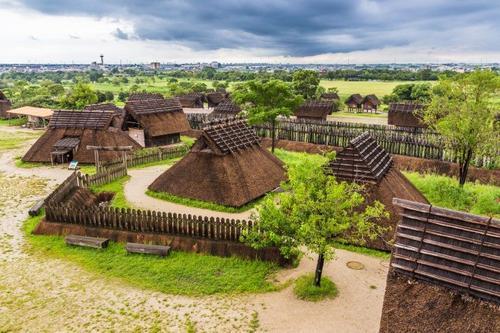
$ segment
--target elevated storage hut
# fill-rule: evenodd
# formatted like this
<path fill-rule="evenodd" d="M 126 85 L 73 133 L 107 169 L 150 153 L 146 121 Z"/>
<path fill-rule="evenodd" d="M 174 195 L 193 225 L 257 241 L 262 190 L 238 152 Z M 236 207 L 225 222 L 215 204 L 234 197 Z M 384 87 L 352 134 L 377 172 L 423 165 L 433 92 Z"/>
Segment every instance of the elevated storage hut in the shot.
<path fill-rule="evenodd" d="M 183 108 L 202 108 L 204 107 L 205 95 L 202 93 L 195 92 L 183 95 L 176 97 L 176 98 L 179 102 Z"/>
<path fill-rule="evenodd" d="M 6 112 L 10 118 L 19 117 L 27 117 L 27 127 L 32 128 L 42 128 L 46 127 L 49 121 L 52 116 L 54 111 L 52 109 L 42 108 L 29 106 L 26 106 L 15 109 L 11 109 Z"/>
<path fill-rule="evenodd" d="M 376 112 L 378 107 L 381 103 L 377 96 L 373 94 L 372 94 L 365 96 L 363 100 L 363 110 L 366 112 Z"/>
<path fill-rule="evenodd" d="M 353 94 L 347 98 L 345 102 L 345 103 L 347 106 L 349 112 L 360 112 L 362 109 L 363 101 L 363 97 L 359 94 Z"/>
<path fill-rule="evenodd" d="M 379 146 L 375 140 L 367 133 L 364 133 L 352 140 L 349 145 L 337 154 L 335 159 L 330 162 L 330 167 L 332 172 L 339 181 L 355 182 L 364 185 L 365 189 L 366 203 L 370 204 L 377 200 L 384 204 L 387 210 L 390 214 L 390 218 L 380 221 L 380 224 L 391 229 L 380 239 L 378 239 L 368 245 L 374 248 L 385 250 L 391 249 L 385 242 L 393 239 L 396 225 L 398 221 L 398 209 L 393 205 L 392 201 L 394 197 L 403 198 L 419 202 L 427 203 L 426 199 L 401 172 L 394 167 L 392 159 L 389 153 Z"/>
<path fill-rule="evenodd" d="M 154 96 L 150 99 L 143 95 L 138 98 L 134 95 L 132 99 L 127 101 L 124 111 L 124 119 L 122 129 L 129 132 L 129 135 L 132 137 L 144 147 L 161 146 L 180 142 L 180 133 L 191 130 L 186 116 L 179 102 L 174 99 L 167 100 L 162 97 Z"/>
<path fill-rule="evenodd" d="M 334 100 L 307 100 L 296 110 L 295 115 L 298 119 L 303 119 L 308 120 L 319 121 L 326 120 L 328 115 L 333 111 L 335 104 Z"/>
<path fill-rule="evenodd" d="M 61 110 L 55 111 L 48 125 L 48 129 L 34 144 L 23 157 L 22 160 L 26 162 L 42 162 L 65 163 L 74 160 L 84 163 L 94 163 L 94 152 L 86 148 L 88 145 L 93 146 L 131 146 L 135 149 L 140 148 L 139 144 L 132 139 L 125 132 L 111 126 L 113 113 L 105 111 L 74 111 Z M 120 152 L 107 151 L 100 154 L 100 159 L 104 162 L 122 157 Z"/>
<path fill-rule="evenodd" d="M 0 91 L 0 119 L 7 119 L 11 116 L 6 112 L 9 110 L 10 110 L 12 105 L 10 101 L 2 91 Z"/>
<path fill-rule="evenodd" d="M 389 107 L 388 118 L 388 124 L 400 127 L 427 128 L 427 126 L 423 123 L 418 114 L 419 111 L 423 110 L 424 106 L 423 104 L 416 102 L 399 102 L 397 103 L 390 103 Z"/>
<path fill-rule="evenodd" d="M 95 104 L 87 105 L 84 109 L 84 110 L 91 111 L 105 111 L 112 112 L 113 114 L 112 126 L 117 128 L 121 128 L 123 124 L 124 112 L 125 111 L 121 108 L 112 103 L 98 103 L 100 104 Z"/>
<path fill-rule="evenodd" d="M 244 119 L 227 119 L 208 123 L 204 128 L 202 134 L 190 151 L 184 158 L 161 175 L 149 186 L 150 191 L 165 192 L 177 196 L 211 202 L 227 206 L 240 207 L 278 187 L 281 181 L 285 180 L 285 172 L 282 162 L 260 145 L 260 141 L 253 129 L 249 127 Z"/>
<path fill-rule="evenodd" d="M 208 105 L 209 108 L 215 107 L 216 106 L 226 99 L 226 93 L 218 92 L 211 92 L 206 94 L 206 98 Z"/>
<path fill-rule="evenodd" d="M 381 319 L 381 332 L 500 332 L 500 220 L 490 217 L 480 216 L 396 198 L 393 203 L 402 209 L 397 229 L 397 233 L 388 276 Z"/>
<path fill-rule="evenodd" d="M 216 118 L 233 117 L 237 115 L 242 111 L 240 107 L 229 99 L 226 99 L 215 107 L 213 111 L 210 115 L 211 118 Z"/>

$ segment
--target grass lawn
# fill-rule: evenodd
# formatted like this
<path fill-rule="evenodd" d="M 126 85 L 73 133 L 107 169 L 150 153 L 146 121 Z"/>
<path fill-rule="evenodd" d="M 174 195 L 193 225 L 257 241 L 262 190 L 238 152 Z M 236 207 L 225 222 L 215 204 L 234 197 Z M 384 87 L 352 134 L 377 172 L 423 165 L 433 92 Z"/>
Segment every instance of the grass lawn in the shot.
<path fill-rule="evenodd" d="M 97 186 L 93 186 L 89 188 L 95 193 L 106 192 L 114 192 L 115 194 L 111 202 L 111 206 L 117 208 L 136 208 L 126 200 L 124 192 L 124 188 L 125 184 L 130 178 L 130 176 L 124 176 L 113 181 L 107 184 Z"/>
<path fill-rule="evenodd" d="M 31 140 L 37 138 L 44 133 L 40 132 L 36 132 L 24 131 L 12 132 L 4 131 L 0 130 L 0 151 L 3 151 L 15 149 L 22 147 L 25 141 Z"/>
<path fill-rule="evenodd" d="M 4 119 L 0 119 L 0 126 L 21 126 L 27 123 L 27 118 L 23 118 Z"/>
<path fill-rule="evenodd" d="M 127 254 L 123 244 L 111 242 L 107 249 L 100 250 L 69 246 L 65 244 L 63 237 L 51 236 L 32 235 L 32 231 L 42 217 L 34 217 L 26 220 L 23 227 L 27 241 L 34 253 L 70 261 L 78 264 L 88 271 L 98 273 L 110 278 L 115 278 L 137 287 L 144 288 L 171 294 L 193 295 L 256 293 L 276 290 L 280 287 L 270 282 L 273 275 L 279 268 L 275 265 L 260 261 L 252 261 L 235 258 L 226 258 L 183 252 L 174 251 L 166 258 L 136 254 Z"/>
<path fill-rule="evenodd" d="M 405 172 L 406 177 L 418 188 L 433 205 L 472 213 L 474 214 L 500 216 L 500 187 L 492 185 L 487 185 L 476 183 L 467 182 L 462 189 L 458 184 L 458 180 L 454 178 L 432 174 L 427 174 L 423 175 L 416 172 Z"/>
<path fill-rule="evenodd" d="M 321 278 L 321 282 L 319 287 L 313 285 L 314 278 L 314 274 L 309 274 L 298 278 L 295 282 L 294 291 L 295 295 L 300 299 L 314 302 L 326 299 L 330 299 L 334 298 L 338 295 L 338 291 L 335 284 L 331 280 L 324 276 Z"/>

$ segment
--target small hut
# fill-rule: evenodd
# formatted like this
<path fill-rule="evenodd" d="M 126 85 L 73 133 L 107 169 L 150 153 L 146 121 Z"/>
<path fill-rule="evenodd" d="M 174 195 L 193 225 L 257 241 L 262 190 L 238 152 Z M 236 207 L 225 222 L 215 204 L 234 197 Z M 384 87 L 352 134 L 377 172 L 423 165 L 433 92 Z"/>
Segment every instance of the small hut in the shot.
<path fill-rule="evenodd" d="M 321 94 L 320 99 L 323 100 L 330 100 L 339 101 L 340 99 L 340 98 L 338 94 L 334 92 L 327 92 L 329 93 L 325 93 Z"/>
<path fill-rule="evenodd" d="M 353 94 L 347 98 L 345 102 L 345 103 L 347 106 L 349 112 L 360 112 L 362 109 L 363 101 L 363 97 L 359 94 Z"/>
<path fill-rule="evenodd" d="M 425 108 L 423 104 L 415 102 L 398 102 L 396 103 L 390 103 L 389 107 L 388 118 L 388 124 L 400 127 L 427 128 L 427 127 L 422 121 L 418 113 Z"/>
<path fill-rule="evenodd" d="M 237 115 L 242 111 L 240 107 L 229 99 L 226 99 L 215 107 L 213 111 L 210 115 L 211 118 L 218 118 L 233 117 Z"/>
<path fill-rule="evenodd" d="M 317 121 L 322 121 L 326 120 L 328 115 L 333 111 L 335 105 L 335 101 L 331 100 L 307 100 L 296 110 L 295 115 L 298 119 L 310 120 Z"/>
<path fill-rule="evenodd" d="M 330 167 L 332 172 L 338 180 L 363 184 L 366 192 L 367 204 L 377 200 L 384 204 L 387 211 L 391 214 L 389 218 L 380 222 L 383 226 L 391 228 L 383 237 L 367 245 L 382 250 L 389 250 L 390 248 L 385 241 L 389 241 L 393 238 L 396 225 L 398 221 L 398 209 L 392 204 L 392 199 L 396 197 L 420 202 L 427 203 L 426 199 L 409 181 L 402 173 L 393 166 L 392 157 L 366 132 L 350 141 L 349 145 L 337 154 L 335 159 L 330 162 Z"/>
<path fill-rule="evenodd" d="M 194 93 L 184 94 L 186 95 L 177 96 L 176 98 L 179 102 L 181 104 L 182 108 L 203 108 L 204 106 L 205 96 L 203 93 L 193 92 Z"/>
<path fill-rule="evenodd" d="M 377 96 L 373 94 L 371 94 L 366 96 L 365 96 L 362 103 L 363 107 L 363 110 L 366 112 L 376 112 L 378 107 L 381 103 Z"/>
<path fill-rule="evenodd" d="M 74 111 L 60 110 L 54 112 L 48 126 L 48 130 L 37 140 L 24 156 L 22 160 L 26 162 L 42 162 L 65 163 L 76 160 L 82 163 L 94 163 L 95 160 L 93 151 L 87 150 L 87 146 L 131 146 L 135 149 L 140 148 L 139 144 L 131 138 L 124 132 L 119 129 L 112 127 L 113 113 L 106 111 Z M 99 156 L 102 161 L 108 161 L 122 157 L 120 152 L 106 151 Z"/>
<path fill-rule="evenodd" d="M 84 109 L 84 110 L 91 111 L 104 111 L 111 112 L 113 113 L 113 117 L 112 126 L 117 128 L 121 128 L 123 124 L 124 110 L 121 108 L 112 103 L 98 103 L 100 104 L 95 104 L 87 105 Z"/>
<path fill-rule="evenodd" d="M 173 99 L 168 100 L 154 94 L 149 94 L 150 98 L 148 100 L 148 95 L 137 95 L 133 94 L 126 104 L 124 111 L 124 117 L 122 129 L 129 132 L 129 135 L 135 139 L 142 147 L 162 146 L 180 142 L 180 133 L 191 130 L 186 116 L 177 100 Z"/>
<path fill-rule="evenodd" d="M 11 116 L 6 112 L 9 110 L 10 110 L 12 105 L 10 101 L 1 90 L 0 93 L 0 119 L 7 119 Z"/>
<path fill-rule="evenodd" d="M 180 161 L 161 175 L 149 186 L 150 191 L 163 192 L 182 197 L 206 201 L 228 206 L 240 207 L 279 187 L 280 182 L 285 180 L 285 172 L 282 162 L 260 145 L 260 140 L 243 119 L 227 119 L 208 123 L 204 128 L 201 136 L 186 156 Z"/>
<path fill-rule="evenodd" d="M 214 107 L 218 105 L 227 98 L 227 96 L 225 92 L 223 93 L 218 91 L 216 92 L 211 92 L 206 94 L 206 99 L 208 103 L 208 107 L 210 108 Z"/>

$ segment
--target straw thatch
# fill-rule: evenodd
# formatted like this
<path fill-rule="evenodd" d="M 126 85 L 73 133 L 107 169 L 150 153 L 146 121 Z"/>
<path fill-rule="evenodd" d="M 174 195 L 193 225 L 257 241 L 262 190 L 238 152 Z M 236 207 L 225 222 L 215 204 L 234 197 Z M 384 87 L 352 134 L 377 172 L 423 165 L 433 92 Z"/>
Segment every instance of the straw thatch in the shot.
<path fill-rule="evenodd" d="M 120 128 L 123 126 L 124 116 L 124 110 L 121 108 L 112 103 L 101 103 L 99 104 L 95 104 L 87 105 L 84 109 L 84 110 L 91 111 L 105 111 L 112 112 L 113 114 L 112 126 L 116 128 Z"/>
<path fill-rule="evenodd" d="M 347 106 L 349 111 L 353 111 L 353 110 L 357 111 L 361 110 L 363 101 L 363 97 L 359 94 L 353 94 L 347 98 L 345 102 L 345 103 Z"/>
<path fill-rule="evenodd" d="M 398 214 L 399 210 L 392 202 L 393 198 L 397 197 L 420 202 L 427 203 L 426 199 L 409 181 L 401 172 L 394 167 L 391 156 L 383 149 L 378 144 L 368 133 L 364 133 L 351 141 L 348 147 L 337 153 L 336 158 L 330 162 L 330 169 L 339 181 L 355 182 L 363 184 L 365 189 L 366 204 L 370 204 L 377 200 L 384 204 L 386 210 L 390 213 L 390 217 L 379 222 L 382 225 L 390 229 L 383 237 L 368 245 L 378 249 L 387 250 L 391 248 L 385 243 L 394 237 L 394 231 L 398 221 Z"/>
<path fill-rule="evenodd" d="M 208 107 L 214 107 L 218 105 L 227 98 L 227 93 L 217 91 L 219 92 L 211 92 L 206 94 L 206 99 L 208 103 Z"/>
<path fill-rule="evenodd" d="M 133 93 L 128 97 L 128 101 L 146 100 L 155 99 L 164 99 L 163 95 L 159 93 L 148 93 L 144 92 L 140 93 Z"/>
<path fill-rule="evenodd" d="M 228 206 L 239 207 L 277 188 L 285 178 L 285 172 L 282 162 L 265 149 L 260 146 L 259 139 L 251 128 L 241 119 L 230 119 L 210 123 L 205 127 L 201 136 L 188 154 L 180 161 L 157 178 L 148 188 L 153 191 L 170 193 L 177 196 L 206 201 Z"/>
<path fill-rule="evenodd" d="M 224 117 L 233 117 L 237 115 L 242 111 L 240 107 L 229 99 L 226 99 L 215 107 L 213 111 L 210 115 L 210 117 L 215 117 L 219 118 Z"/>
<path fill-rule="evenodd" d="M 365 96 L 362 103 L 363 105 L 363 109 L 366 111 L 376 111 L 378 107 L 381 103 L 377 96 L 373 94 L 371 94 L 366 96 Z"/>
<path fill-rule="evenodd" d="M 10 101 L 1 90 L 0 92 L 0 119 L 6 119 L 10 118 L 10 114 L 7 113 L 8 110 L 10 110 L 12 105 Z"/>
<path fill-rule="evenodd" d="M 63 159 L 55 159 L 56 161 L 65 162 L 69 159 L 77 160 L 81 163 L 94 163 L 94 152 L 86 149 L 87 145 L 98 146 L 131 146 L 135 149 L 140 148 L 139 144 L 129 137 L 127 133 L 111 126 L 113 115 L 111 112 L 101 111 L 68 111 L 60 110 L 54 112 L 47 131 L 37 140 L 24 156 L 22 160 L 26 162 L 53 162 L 55 157 Z M 100 160 L 105 161 L 113 160 L 121 157 L 120 152 L 106 151 L 100 153 Z"/>
<path fill-rule="evenodd" d="M 335 105 L 335 101 L 331 100 L 307 100 L 296 110 L 295 115 L 298 119 L 319 120 L 326 120 L 328 115 L 334 110 Z"/>
<path fill-rule="evenodd" d="M 176 98 L 179 102 L 183 108 L 202 108 L 204 107 L 205 95 L 202 93 L 192 92 L 194 93 L 184 94 L 186 95 L 177 96 Z"/>
<path fill-rule="evenodd" d="M 190 130 L 190 126 L 179 102 L 174 99 L 167 100 L 162 97 L 153 96 L 153 98 L 149 99 L 142 95 L 142 99 L 137 98 L 132 100 L 128 100 L 125 106 L 123 129 L 128 130 L 133 127 L 144 130 L 145 147 L 166 145 L 179 142 L 180 140 L 180 133 Z"/>
<path fill-rule="evenodd" d="M 389 107 L 388 118 L 388 124 L 401 127 L 406 127 L 425 128 L 428 126 L 423 123 L 418 114 L 424 108 L 423 104 L 416 102 L 400 102 L 396 103 L 390 103 Z"/>

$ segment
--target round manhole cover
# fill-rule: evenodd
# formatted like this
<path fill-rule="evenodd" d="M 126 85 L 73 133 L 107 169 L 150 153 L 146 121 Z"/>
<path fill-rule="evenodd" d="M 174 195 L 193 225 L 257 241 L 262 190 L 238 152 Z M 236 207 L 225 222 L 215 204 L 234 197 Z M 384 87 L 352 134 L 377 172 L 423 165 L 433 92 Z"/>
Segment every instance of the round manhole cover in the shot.
<path fill-rule="evenodd" d="M 365 267 L 362 263 L 355 261 L 351 261 L 347 262 L 346 266 L 351 269 L 356 270 L 361 270 L 365 268 Z"/>

